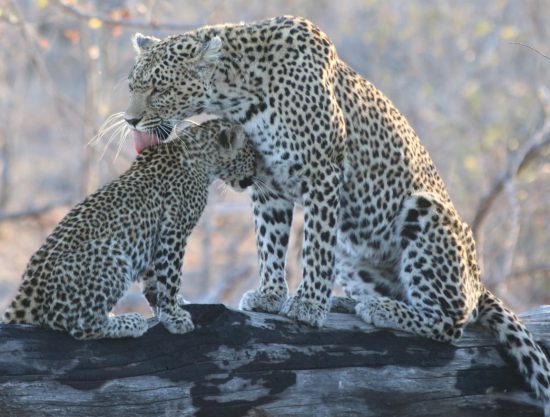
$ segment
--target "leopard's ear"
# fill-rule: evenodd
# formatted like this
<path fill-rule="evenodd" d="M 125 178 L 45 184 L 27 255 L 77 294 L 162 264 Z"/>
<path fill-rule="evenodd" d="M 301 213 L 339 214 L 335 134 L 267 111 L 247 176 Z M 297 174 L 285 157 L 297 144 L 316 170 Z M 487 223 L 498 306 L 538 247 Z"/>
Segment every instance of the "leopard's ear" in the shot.
<path fill-rule="evenodd" d="M 219 134 L 217 138 L 218 143 L 222 149 L 228 151 L 233 152 L 237 151 L 243 147 L 245 143 L 246 137 L 244 130 L 240 125 L 236 125 L 222 130 Z"/>
<path fill-rule="evenodd" d="M 135 50 L 138 55 L 149 49 L 161 41 L 159 39 L 151 36 L 146 36 L 140 33 L 136 33 L 132 38 L 132 44 Z"/>

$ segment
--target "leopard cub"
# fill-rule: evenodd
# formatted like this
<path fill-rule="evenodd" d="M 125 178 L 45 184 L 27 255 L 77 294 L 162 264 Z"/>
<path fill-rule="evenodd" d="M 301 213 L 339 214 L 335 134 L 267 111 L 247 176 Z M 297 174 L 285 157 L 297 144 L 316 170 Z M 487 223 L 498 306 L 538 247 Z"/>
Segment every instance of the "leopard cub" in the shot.
<path fill-rule="evenodd" d="M 65 330 L 78 339 L 138 337 L 148 329 L 147 320 L 140 314 L 132 313 L 109 317 L 109 313 L 133 281 L 143 279 L 145 297 L 160 309 L 160 320 L 171 333 L 184 333 L 194 329 L 190 314 L 182 308 L 178 296 L 183 255 L 187 238 L 196 224 L 207 202 L 208 187 L 214 179 L 220 178 L 237 190 L 241 190 L 251 184 L 256 168 L 256 153 L 241 127 L 223 120 L 212 120 L 186 130 L 176 139 L 158 146 L 146 147 L 125 174 L 88 197 L 68 213 L 29 261 L 19 291 L 3 316 L 4 323 L 27 323 L 43 325 L 56 330 Z"/>

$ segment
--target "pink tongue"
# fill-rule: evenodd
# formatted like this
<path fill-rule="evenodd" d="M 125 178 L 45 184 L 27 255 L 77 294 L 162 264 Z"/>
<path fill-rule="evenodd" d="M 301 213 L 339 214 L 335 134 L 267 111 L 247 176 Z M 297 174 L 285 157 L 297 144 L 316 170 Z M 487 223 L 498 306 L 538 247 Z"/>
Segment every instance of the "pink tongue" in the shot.
<path fill-rule="evenodd" d="M 158 145 L 160 141 L 157 135 L 153 133 L 149 133 L 141 132 L 133 129 L 132 133 L 133 135 L 136 152 L 139 154 L 145 149 L 151 146 Z"/>

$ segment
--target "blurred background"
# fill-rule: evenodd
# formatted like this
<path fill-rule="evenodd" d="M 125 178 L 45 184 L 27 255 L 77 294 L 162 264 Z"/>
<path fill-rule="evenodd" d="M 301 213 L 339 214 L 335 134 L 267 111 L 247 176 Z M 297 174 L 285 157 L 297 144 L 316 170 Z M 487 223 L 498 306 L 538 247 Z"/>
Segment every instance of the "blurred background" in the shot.
<path fill-rule="evenodd" d="M 446 1 L 432 0 L 300 0 L 203 0 L 199 1 L 129 0 L 0 0 L 0 312 L 16 292 L 25 263 L 73 203 L 124 171 L 135 157 L 132 142 L 120 143 L 117 137 L 106 137 L 95 146 L 86 146 L 110 114 L 125 110 L 127 99 L 126 77 L 134 61 L 129 37 L 137 31 L 162 37 L 208 24 L 254 20 L 282 14 L 303 15 L 318 24 L 333 40 L 341 57 L 389 96 L 414 127 L 436 163 L 463 218 L 475 227 L 486 284 L 517 311 L 550 302 L 550 35 L 550 8 L 545 0 Z M 193 302 L 222 302 L 235 307 L 244 291 L 257 285 L 257 265 L 249 196 L 225 191 L 214 184 L 209 204 L 187 247 L 182 293 Z M 290 245 L 289 272 L 291 287 L 300 279 L 301 214 L 298 209 Z M 150 313 L 136 286 L 118 306 L 117 311 L 139 310 Z"/>

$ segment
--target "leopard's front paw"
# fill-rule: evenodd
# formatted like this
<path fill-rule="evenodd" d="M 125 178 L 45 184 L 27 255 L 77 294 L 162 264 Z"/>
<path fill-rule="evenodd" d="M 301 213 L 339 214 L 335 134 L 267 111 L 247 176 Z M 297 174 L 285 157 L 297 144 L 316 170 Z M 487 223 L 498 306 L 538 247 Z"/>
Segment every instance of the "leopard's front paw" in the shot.
<path fill-rule="evenodd" d="M 335 313 L 354 313 L 357 302 L 356 300 L 349 297 L 332 296 L 329 301 L 329 311 Z"/>
<path fill-rule="evenodd" d="M 295 320 L 309 325 L 313 327 L 321 327 L 326 319 L 326 307 L 318 303 L 315 303 L 300 297 L 292 296 L 286 300 L 281 310 L 281 314 Z"/>
<path fill-rule="evenodd" d="M 356 314 L 366 322 L 366 323 L 371 324 L 377 327 L 392 327 L 388 325 L 391 321 L 391 314 L 389 310 L 390 306 L 388 301 L 392 302 L 386 297 L 369 297 L 360 301 L 355 307 Z"/>
<path fill-rule="evenodd" d="M 171 333 L 176 334 L 181 334 L 186 333 L 194 329 L 194 325 L 192 321 L 190 313 L 185 310 L 181 308 L 175 308 L 173 312 L 169 313 L 161 312 L 161 316 L 160 320 L 163 324 L 166 329 Z"/>
<path fill-rule="evenodd" d="M 377 307 L 378 303 L 373 299 L 370 298 L 361 302 L 356 304 L 355 309 L 356 314 L 364 321 L 368 324 L 373 324 L 373 317 Z"/>
<path fill-rule="evenodd" d="M 268 293 L 270 294 L 263 293 L 258 290 L 250 290 L 243 295 L 239 304 L 239 309 L 245 311 L 256 311 L 277 314 L 280 312 L 286 297 L 275 293 Z"/>

